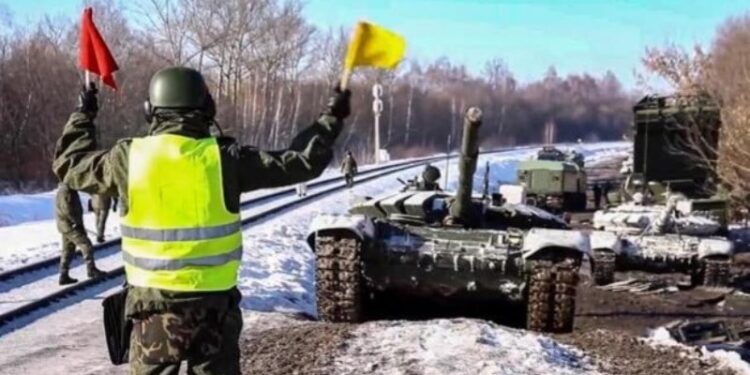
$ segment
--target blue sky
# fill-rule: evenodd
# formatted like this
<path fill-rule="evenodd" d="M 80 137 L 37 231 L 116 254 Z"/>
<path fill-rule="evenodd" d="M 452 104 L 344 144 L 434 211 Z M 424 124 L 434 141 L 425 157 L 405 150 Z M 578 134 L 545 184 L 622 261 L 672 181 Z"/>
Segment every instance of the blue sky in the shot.
<path fill-rule="evenodd" d="M 524 82 L 541 77 L 550 65 L 554 65 L 560 74 L 587 72 L 599 75 L 611 69 L 629 89 L 635 86 L 633 71 L 640 68 L 640 58 L 646 46 L 656 46 L 671 42 L 681 45 L 710 44 L 715 29 L 727 17 L 750 11 L 749 0 L 610 0 L 533 0 L 521 1 L 499 0 L 306 0 L 305 14 L 312 23 L 323 28 L 353 25 L 358 19 L 366 19 L 397 31 L 407 38 L 409 57 L 422 61 L 448 56 L 454 62 L 466 64 L 472 72 L 479 73 L 485 61 L 495 57 L 503 58 L 514 74 Z M 45 13 L 61 14 L 74 18 L 79 16 L 80 2 L 76 0 L 0 0 L 10 8 L 17 22 L 36 18 Z"/>

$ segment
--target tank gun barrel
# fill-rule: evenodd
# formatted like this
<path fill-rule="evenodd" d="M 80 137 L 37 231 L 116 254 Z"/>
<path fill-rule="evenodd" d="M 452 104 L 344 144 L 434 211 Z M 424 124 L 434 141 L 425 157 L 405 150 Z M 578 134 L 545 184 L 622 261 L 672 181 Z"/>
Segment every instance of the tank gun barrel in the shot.
<path fill-rule="evenodd" d="M 462 140 L 461 155 L 459 161 L 459 180 L 455 200 L 450 208 L 450 216 L 459 221 L 465 223 L 470 222 L 474 214 L 472 202 L 473 178 L 477 166 L 478 156 L 478 143 L 479 145 L 478 133 L 482 120 L 482 111 L 476 107 L 470 107 L 465 114 Z"/>

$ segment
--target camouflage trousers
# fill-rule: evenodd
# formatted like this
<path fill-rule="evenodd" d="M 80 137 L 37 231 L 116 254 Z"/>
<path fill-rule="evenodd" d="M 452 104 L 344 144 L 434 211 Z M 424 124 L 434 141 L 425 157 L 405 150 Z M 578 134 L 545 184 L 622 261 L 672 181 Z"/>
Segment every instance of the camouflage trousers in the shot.
<path fill-rule="evenodd" d="M 97 240 L 103 240 L 106 227 L 106 222 L 109 214 L 109 210 L 95 210 L 96 221 L 97 233 Z"/>
<path fill-rule="evenodd" d="M 352 187 L 354 184 L 354 174 L 350 173 L 346 173 L 345 175 L 345 179 L 347 187 Z"/>
<path fill-rule="evenodd" d="M 84 259 L 87 264 L 92 264 L 94 259 L 93 254 L 93 247 L 91 242 L 84 230 L 74 230 L 63 234 L 62 235 L 62 250 L 60 266 L 61 272 L 66 272 L 69 270 L 70 264 L 75 253 L 76 248 L 80 249 Z"/>
<path fill-rule="evenodd" d="M 134 317 L 131 337 L 129 362 L 131 375 L 178 375 L 181 361 L 187 361 L 187 374 L 206 375 L 240 375 L 239 335 L 242 329 L 242 315 L 238 306 L 223 308 L 203 306 L 176 308 L 175 311 L 151 314 L 141 317 Z"/>

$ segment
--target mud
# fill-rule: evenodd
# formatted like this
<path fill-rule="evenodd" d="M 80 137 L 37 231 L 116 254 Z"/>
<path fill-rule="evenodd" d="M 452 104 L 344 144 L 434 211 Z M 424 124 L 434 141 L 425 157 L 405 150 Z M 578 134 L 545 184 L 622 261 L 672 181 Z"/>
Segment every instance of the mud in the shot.
<path fill-rule="evenodd" d="M 738 289 L 719 289 L 697 288 L 670 293 L 641 294 L 608 291 L 594 286 L 585 268 L 582 281 L 579 285 L 574 333 L 553 335 L 558 341 L 581 349 L 589 355 L 599 370 L 605 374 L 643 375 L 706 374 L 727 375 L 733 372 L 698 354 L 698 349 L 653 346 L 643 340 L 650 330 L 677 319 L 725 318 L 738 328 L 747 328 L 750 324 L 750 295 L 738 293 Z M 268 327 L 262 317 L 255 320 L 243 339 L 243 374 L 334 374 L 333 361 L 345 348 L 351 336 L 352 325 L 315 322 L 298 317 L 289 317 L 287 321 L 276 321 Z M 672 285 L 686 282 L 684 274 L 650 274 L 638 272 L 617 273 L 616 281 L 634 278 Z M 750 271 L 744 264 L 744 257 L 733 270 L 735 281 L 741 283 Z M 517 319 L 491 318 L 503 324 L 519 327 Z M 421 315 L 416 319 L 427 319 L 431 316 Z"/>

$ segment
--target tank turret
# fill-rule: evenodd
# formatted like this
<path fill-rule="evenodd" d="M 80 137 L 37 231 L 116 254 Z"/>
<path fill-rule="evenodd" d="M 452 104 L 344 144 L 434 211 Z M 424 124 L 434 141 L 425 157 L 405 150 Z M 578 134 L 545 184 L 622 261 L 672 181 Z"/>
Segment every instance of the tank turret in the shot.
<path fill-rule="evenodd" d="M 459 176 L 457 189 L 455 199 L 450 208 L 450 218 L 455 222 L 468 224 L 472 222 L 476 215 L 472 202 L 473 178 L 476 169 L 478 157 L 478 133 L 482 120 L 482 111 L 476 107 L 472 107 L 467 110 L 465 116 L 462 140 L 461 155 L 459 161 Z"/>

